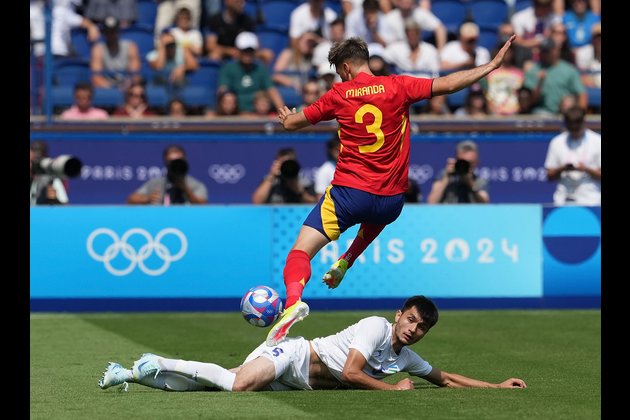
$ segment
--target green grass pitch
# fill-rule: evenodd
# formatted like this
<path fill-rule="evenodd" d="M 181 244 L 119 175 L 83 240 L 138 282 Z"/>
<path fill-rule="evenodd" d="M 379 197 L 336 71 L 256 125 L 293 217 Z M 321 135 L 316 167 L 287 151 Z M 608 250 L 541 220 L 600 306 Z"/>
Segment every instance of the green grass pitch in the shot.
<path fill-rule="evenodd" d="M 30 314 L 30 419 L 257 419 L 460 419 L 600 419 L 601 389 L 600 310 L 524 311 L 444 311 L 440 312 L 440 320 L 427 336 L 412 348 L 433 365 L 444 370 L 497 383 L 511 377 L 521 377 L 528 385 L 528 389 L 452 389 L 438 388 L 419 378 L 413 378 L 417 388 L 412 391 L 372 391 L 358 390 L 230 393 L 224 392 L 166 392 L 131 383 L 126 393 L 114 388 L 101 390 L 96 383 L 108 361 L 116 361 L 127 367 L 145 351 L 165 356 L 217 363 L 225 367 L 235 367 L 265 338 L 267 330 L 248 325 L 238 313 L 180 313 Z M 376 314 L 393 320 L 394 312 L 337 312 L 313 311 L 307 319 L 292 328 L 291 335 L 311 338 L 333 333 L 363 317 Z M 407 374 L 399 374 L 387 379 L 393 383 Z"/>

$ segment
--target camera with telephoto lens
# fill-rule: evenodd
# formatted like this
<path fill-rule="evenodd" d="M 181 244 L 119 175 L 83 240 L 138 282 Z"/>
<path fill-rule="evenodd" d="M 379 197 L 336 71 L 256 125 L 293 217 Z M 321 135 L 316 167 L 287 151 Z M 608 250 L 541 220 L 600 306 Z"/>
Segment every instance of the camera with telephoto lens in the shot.
<path fill-rule="evenodd" d="M 55 157 L 44 157 L 33 162 L 33 172 L 36 174 L 43 174 L 63 178 L 72 178 L 76 177 L 80 174 L 82 166 L 82 162 L 76 157 L 69 155 L 62 155 Z"/>
<path fill-rule="evenodd" d="M 189 167 L 188 162 L 184 159 L 175 159 L 168 162 L 167 167 L 167 179 L 172 182 L 176 182 L 177 181 L 182 180 L 186 177 Z"/>
<path fill-rule="evenodd" d="M 466 160 L 462 159 L 457 159 L 454 166 L 454 174 L 457 175 L 462 176 L 468 174 L 468 173 L 470 169 L 470 162 Z"/>
<path fill-rule="evenodd" d="M 281 164 L 280 171 L 280 177 L 284 179 L 297 179 L 298 175 L 301 168 L 299 163 L 293 159 L 288 159 Z"/>

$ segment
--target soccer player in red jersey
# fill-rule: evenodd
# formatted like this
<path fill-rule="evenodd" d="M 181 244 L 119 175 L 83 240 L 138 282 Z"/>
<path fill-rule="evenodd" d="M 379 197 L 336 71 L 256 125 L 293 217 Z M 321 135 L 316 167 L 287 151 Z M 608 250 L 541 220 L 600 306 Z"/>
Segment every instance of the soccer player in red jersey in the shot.
<path fill-rule="evenodd" d="M 310 307 L 300 299 L 311 274 L 310 260 L 330 241 L 337 240 L 346 229 L 360 223 L 360 228 L 351 246 L 322 278 L 329 288 L 336 288 L 355 260 L 380 233 L 386 225 L 397 219 L 402 210 L 407 185 L 410 143 L 409 112 L 410 105 L 421 100 L 458 91 L 478 81 L 500 66 L 513 40 L 513 35 L 489 63 L 470 69 L 451 73 L 434 79 L 420 78 L 402 75 L 374 76 L 368 66 L 369 54 L 367 45 L 361 38 L 352 38 L 333 44 L 327 59 L 344 82 L 336 84 L 317 101 L 299 112 L 285 107 L 278 112 L 279 121 L 287 131 L 293 131 L 328 120 L 336 119 L 339 125 L 340 151 L 333 180 L 318 203 L 306 219 L 286 260 L 283 274 L 286 288 L 286 309 L 267 337 L 266 343 L 271 347 L 285 338 L 291 326 L 308 315 Z"/>

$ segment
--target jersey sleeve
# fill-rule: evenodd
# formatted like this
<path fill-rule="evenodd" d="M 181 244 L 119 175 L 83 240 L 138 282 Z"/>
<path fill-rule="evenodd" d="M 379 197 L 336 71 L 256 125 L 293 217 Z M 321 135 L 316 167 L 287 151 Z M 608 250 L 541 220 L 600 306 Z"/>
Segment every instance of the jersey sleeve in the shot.
<path fill-rule="evenodd" d="M 415 77 L 402 75 L 397 78 L 402 85 L 409 101 L 413 103 L 425 99 L 430 99 L 432 96 L 432 87 L 433 79 Z"/>
<path fill-rule="evenodd" d="M 432 367 L 428 362 L 421 358 L 418 354 L 411 350 L 407 348 L 403 349 L 409 352 L 408 363 L 404 370 L 405 371 L 414 376 L 423 377 L 431 373 Z"/>
<path fill-rule="evenodd" d="M 361 320 L 357 323 L 356 333 L 352 341 L 349 346 L 349 349 L 356 349 L 368 360 L 375 351 L 387 338 L 389 333 L 391 335 L 391 327 L 388 323 L 384 323 L 382 318 L 376 317 L 369 317 Z"/>
<path fill-rule="evenodd" d="M 314 103 L 306 107 L 303 111 L 307 120 L 313 125 L 321 121 L 327 121 L 335 118 L 334 110 L 335 112 L 334 100 L 337 94 L 333 88 L 327 92 Z"/>

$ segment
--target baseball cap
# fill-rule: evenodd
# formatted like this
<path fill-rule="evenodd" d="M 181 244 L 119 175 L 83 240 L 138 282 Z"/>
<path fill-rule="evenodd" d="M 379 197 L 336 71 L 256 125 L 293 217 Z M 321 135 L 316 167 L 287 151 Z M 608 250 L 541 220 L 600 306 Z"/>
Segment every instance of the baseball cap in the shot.
<path fill-rule="evenodd" d="M 104 19 L 103 24 L 103 26 L 105 30 L 117 30 L 119 27 L 119 22 L 117 18 L 113 16 L 108 16 Z"/>
<path fill-rule="evenodd" d="M 257 36 L 254 33 L 245 31 L 238 34 L 235 40 L 235 45 L 237 49 L 241 50 L 254 49 L 258 49 L 259 45 Z"/>

